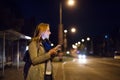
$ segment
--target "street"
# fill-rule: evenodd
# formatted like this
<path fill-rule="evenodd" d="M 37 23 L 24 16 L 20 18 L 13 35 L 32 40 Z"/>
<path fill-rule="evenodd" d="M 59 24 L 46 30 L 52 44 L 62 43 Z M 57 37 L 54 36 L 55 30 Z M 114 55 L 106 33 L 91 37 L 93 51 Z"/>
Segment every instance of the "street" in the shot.
<path fill-rule="evenodd" d="M 87 63 L 82 63 L 82 59 L 81 61 L 78 59 L 73 59 L 73 61 L 66 62 L 62 63 L 63 75 L 63 79 L 60 80 L 120 80 L 120 76 L 119 78 L 120 72 L 120 60 L 116 60 L 111 58 L 88 58 L 86 62 Z"/>
<path fill-rule="evenodd" d="M 70 60 L 66 60 L 63 62 L 54 62 L 54 64 L 56 72 L 55 72 L 57 80 L 120 80 L 120 60 L 115 59 L 111 58 L 99 58 L 93 57 L 89 57 L 85 59 L 87 60 L 83 62 L 82 59 L 78 59 L 74 58 Z M 5 69 L 5 75 L 4 77 L 0 77 L 0 80 L 23 80 L 22 72 L 22 68 L 21 66 L 19 70 L 16 70 L 18 69 L 11 67 L 13 68 L 9 68 Z"/>

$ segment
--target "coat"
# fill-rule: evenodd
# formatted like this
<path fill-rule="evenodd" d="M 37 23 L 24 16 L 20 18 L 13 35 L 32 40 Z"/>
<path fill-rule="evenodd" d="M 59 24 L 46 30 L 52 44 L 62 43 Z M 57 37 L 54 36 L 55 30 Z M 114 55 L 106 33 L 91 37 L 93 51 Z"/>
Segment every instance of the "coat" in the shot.
<path fill-rule="evenodd" d="M 25 80 L 44 80 L 45 70 L 45 61 L 51 58 L 50 54 L 45 53 L 45 50 L 41 42 L 39 49 L 37 47 L 37 42 L 36 41 L 32 41 L 29 45 L 29 52 L 32 63 L 32 66 L 31 64 L 30 68 L 28 72 L 27 79 Z M 55 77 L 54 72 L 55 72 L 53 68 L 53 66 L 54 68 L 53 63 L 51 63 L 52 67 L 52 72 L 53 80 L 55 80 Z"/>

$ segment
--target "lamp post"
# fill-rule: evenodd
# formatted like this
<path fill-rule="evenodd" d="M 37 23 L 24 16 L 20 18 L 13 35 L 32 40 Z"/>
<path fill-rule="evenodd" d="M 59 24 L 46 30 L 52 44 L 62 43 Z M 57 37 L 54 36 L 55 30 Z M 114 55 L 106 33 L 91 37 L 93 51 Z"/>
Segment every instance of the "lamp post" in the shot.
<path fill-rule="evenodd" d="M 60 7 L 59 11 L 59 15 L 60 19 L 58 31 L 58 44 L 63 44 L 63 29 L 62 16 L 62 0 L 60 0 L 60 4 L 59 9 Z M 74 4 L 74 0 L 68 0 L 68 5 L 73 6 Z"/>
<path fill-rule="evenodd" d="M 91 38 L 89 37 L 87 37 L 87 42 L 90 44 L 87 44 L 88 49 L 88 53 L 91 54 L 93 54 L 93 42 Z"/>
<path fill-rule="evenodd" d="M 60 9 L 59 8 L 60 12 L 59 10 L 60 14 L 59 12 L 60 20 L 58 31 L 59 31 L 58 34 L 58 44 L 62 44 L 63 42 L 63 30 L 62 17 L 62 4 L 61 0 L 60 1 L 60 7 L 59 5 Z"/>
<path fill-rule="evenodd" d="M 66 54 L 67 46 L 67 42 L 68 44 L 67 37 L 67 33 L 70 31 L 66 29 L 64 31 L 64 41 L 63 48 L 64 46 L 64 51 Z M 75 33 L 76 31 L 76 27 L 75 29 L 74 27 L 70 29 L 71 34 L 72 33 Z"/>
<path fill-rule="evenodd" d="M 64 30 L 64 51 L 66 54 L 67 44 L 67 36 L 66 38 L 67 34 L 67 30 Z"/>

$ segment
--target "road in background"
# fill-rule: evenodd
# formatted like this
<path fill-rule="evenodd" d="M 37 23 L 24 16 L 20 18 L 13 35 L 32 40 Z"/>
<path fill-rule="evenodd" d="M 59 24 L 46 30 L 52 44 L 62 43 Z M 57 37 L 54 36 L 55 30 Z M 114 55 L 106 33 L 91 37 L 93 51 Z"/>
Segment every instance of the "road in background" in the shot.
<path fill-rule="evenodd" d="M 120 60 L 116 60 L 112 58 L 87 58 L 86 60 L 78 59 L 73 59 L 73 61 L 65 62 L 62 64 L 63 74 L 63 79 L 60 80 L 120 80 Z"/>
<path fill-rule="evenodd" d="M 75 58 L 67 60 L 67 57 L 66 60 L 63 62 L 54 62 L 54 64 L 55 68 L 54 68 L 56 72 L 55 71 L 56 77 L 57 79 L 55 80 L 120 80 L 120 60 L 115 59 L 111 58 L 100 58 L 90 57 L 83 60 L 84 59 L 77 59 Z M 11 67 L 5 68 L 5 75 L 2 77 L 0 77 L 0 80 L 23 80 L 23 65 L 21 66 L 20 67 L 18 71 L 16 67 Z"/>

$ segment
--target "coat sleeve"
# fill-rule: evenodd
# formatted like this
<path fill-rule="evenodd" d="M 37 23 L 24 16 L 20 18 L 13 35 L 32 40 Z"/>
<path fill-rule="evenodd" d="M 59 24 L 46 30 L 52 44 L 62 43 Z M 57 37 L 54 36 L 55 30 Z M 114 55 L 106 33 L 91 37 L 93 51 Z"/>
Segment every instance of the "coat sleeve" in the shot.
<path fill-rule="evenodd" d="M 40 55 L 38 56 L 38 48 L 36 47 L 36 42 L 34 41 L 30 43 L 30 45 L 29 45 L 29 54 L 30 54 L 30 57 L 33 65 L 39 64 L 44 62 L 52 57 L 50 56 L 50 54 L 44 53 L 45 51 L 42 48 L 40 48 L 40 52 L 39 53 Z M 43 47 L 41 46 L 41 47 Z"/>

